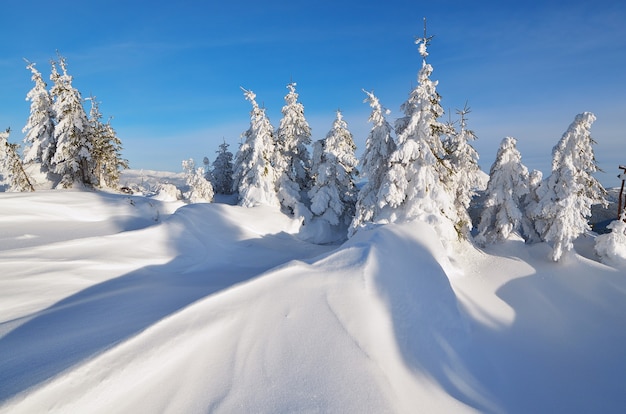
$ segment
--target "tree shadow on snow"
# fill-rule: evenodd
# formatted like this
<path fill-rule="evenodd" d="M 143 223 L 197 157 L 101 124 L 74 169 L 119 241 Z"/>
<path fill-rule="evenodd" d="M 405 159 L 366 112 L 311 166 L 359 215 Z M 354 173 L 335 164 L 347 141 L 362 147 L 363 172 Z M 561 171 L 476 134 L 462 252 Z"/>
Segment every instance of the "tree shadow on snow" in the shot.
<path fill-rule="evenodd" d="M 626 403 L 626 358 L 624 348 L 626 341 L 626 279 L 622 273 L 596 266 L 573 254 L 564 263 L 539 262 L 535 274 L 510 280 L 497 290 L 496 295 L 514 310 L 515 318 L 509 326 L 497 327 L 475 324 L 476 335 L 480 337 L 481 351 L 492 368 L 489 375 L 482 375 L 481 382 L 495 395 L 499 395 L 503 413 L 548 413 L 557 412 L 580 413 L 592 412 L 615 413 L 622 412 Z"/>
<path fill-rule="evenodd" d="M 46 309 L 22 318 L 26 321 L 11 321 L 6 323 L 21 324 L 0 339 L 0 401 L 4 401 L 47 380 L 144 330 L 164 318 L 200 299 L 255 277 L 276 266 L 293 259 L 304 259 L 317 255 L 319 251 L 290 235 L 283 233 L 242 239 L 241 228 L 210 213 L 224 207 L 206 204 L 184 206 L 162 224 L 166 230 L 176 257 L 166 264 L 148 266 L 110 280 L 94 285 L 64 299 Z"/>

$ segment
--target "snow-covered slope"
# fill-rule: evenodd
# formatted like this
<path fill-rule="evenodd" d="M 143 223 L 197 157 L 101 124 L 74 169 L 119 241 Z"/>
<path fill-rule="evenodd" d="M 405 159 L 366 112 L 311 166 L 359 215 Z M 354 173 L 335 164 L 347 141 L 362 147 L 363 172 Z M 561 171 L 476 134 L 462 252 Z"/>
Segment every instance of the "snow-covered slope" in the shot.
<path fill-rule="evenodd" d="M 320 246 L 298 240 L 298 223 L 269 207 L 244 208 L 221 204 L 185 205 L 142 197 L 75 191 L 46 191 L 28 194 L 0 193 L 0 412 L 15 413 L 47 412 L 401 412 L 620 412 L 626 404 L 626 273 L 574 254 L 560 264 L 550 262 L 548 245 L 527 246 L 514 239 L 483 252 L 462 244 L 446 252 L 429 226 L 417 222 L 362 231 L 342 246 Z"/>

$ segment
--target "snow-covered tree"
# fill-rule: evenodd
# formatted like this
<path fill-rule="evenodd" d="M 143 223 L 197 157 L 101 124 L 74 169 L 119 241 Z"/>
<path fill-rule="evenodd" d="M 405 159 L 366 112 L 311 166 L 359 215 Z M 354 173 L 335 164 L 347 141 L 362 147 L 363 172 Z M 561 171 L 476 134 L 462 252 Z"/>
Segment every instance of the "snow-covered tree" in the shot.
<path fill-rule="evenodd" d="M 375 220 L 381 222 L 395 222 L 419 220 L 432 224 L 444 240 L 453 240 L 459 237 L 453 225 L 458 221 L 450 188 L 451 170 L 444 158 L 444 151 L 440 135 L 446 131 L 446 127 L 437 120 L 444 114 L 440 102 L 440 97 L 436 90 L 437 82 L 431 81 L 432 66 L 426 62 L 426 47 L 430 39 L 426 36 L 417 40 L 423 60 L 418 76 L 418 84 L 402 107 L 405 116 L 396 121 L 397 148 L 390 157 L 390 166 L 378 195 L 379 205 L 379 212 Z"/>
<path fill-rule="evenodd" d="M 275 158 L 275 148 L 273 134 L 273 128 L 265 113 L 265 109 L 259 107 L 255 99 L 256 95 L 252 92 L 242 88 L 245 97 L 252 105 L 250 128 L 243 134 L 244 142 L 240 147 L 235 160 L 233 189 L 239 193 L 239 206 L 251 207 L 261 204 L 276 206 L 280 205 L 275 188 L 277 175 L 272 162 Z"/>
<path fill-rule="evenodd" d="M 60 184 L 64 187 L 70 187 L 77 183 L 85 185 L 92 185 L 98 180 L 94 176 L 93 160 L 92 156 L 93 146 L 89 120 L 83 106 L 83 100 L 79 91 L 72 86 L 72 78 L 67 72 L 65 57 L 59 56 L 59 65 L 63 73 L 58 73 L 56 62 L 52 62 L 52 70 L 51 79 L 54 84 L 51 90 L 51 94 L 54 99 L 53 110 L 57 118 L 57 124 L 54 131 L 54 138 L 56 142 L 56 151 L 52 159 L 55 168 L 54 172 L 61 176 Z"/>
<path fill-rule="evenodd" d="M 541 238 L 536 229 L 535 222 L 535 212 L 539 203 L 539 190 L 542 183 L 543 175 L 541 171 L 535 170 L 530 172 L 528 180 L 528 193 L 522 197 L 522 211 L 523 215 L 521 225 L 522 236 L 528 244 L 536 243 L 541 241 Z"/>
<path fill-rule="evenodd" d="M 596 142 L 591 138 L 590 127 L 597 117 L 589 112 L 576 115 L 574 120 L 553 150 L 552 170 L 551 174 L 539 190 L 540 197 L 536 213 L 536 227 L 543 240 L 553 243 L 553 249 L 552 260 L 557 261 L 561 258 L 563 253 L 573 248 L 573 242 L 577 237 L 590 229 L 588 219 L 591 215 L 591 205 L 596 204 L 606 204 L 605 196 L 606 192 L 598 180 L 591 175 L 598 170 L 592 145 Z"/>
<path fill-rule="evenodd" d="M 210 182 L 205 179 L 205 170 L 201 167 L 196 168 L 194 159 L 182 160 L 182 166 L 185 176 L 186 183 L 188 187 L 188 191 L 183 196 L 192 203 L 211 202 L 214 196 L 214 190 Z"/>
<path fill-rule="evenodd" d="M 110 120 L 105 124 L 101 123 L 102 115 L 99 108 L 99 103 L 94 96 L 89 98 L 91 103 L 90 118 L 90 129 L 92 148 L 91 154 L 94 171 L 94 175 L 97 180 L 97 184 L 102 187 L 116 188 L 119 184 L 120 170 L 128 168 L 128 161 L 121 157 L 122 144 L 115 131 L 110 124 Z"/>
<path fill-rule="evenodd" d="M 233 154 L 228 149 L 229 145 L 224 141 L 219 147 L 218 151 L 216 151 L 218 155 L 213 163 L 213 168 L 211 173 L 213 186 L 216 192 L 222 194 L 232 194 L 233 178 Z"/>
<path fill-rule="evenodd" d="M 15 192 L 35 191 L 30 179 L 24 169 L 22 161 L 18 153 L 19 146 L 15 143 L 9 143 L 8 139 L 10 132 L 10 128 L 5 131 L 0 133 L 0 173 L 9 179 L 9 190 Z"/>
<path fill-rule="evenodd" d="M 356 146 L 340 111 L 338 110 L 332 127 L 322 144 L 317 144 L 314 159 L 316 168 L 313 172 L 314 176 L 313 186 L 309 192 L 309 196 L 311 200 L 311 210 L 315 216 L 326 221 L 332 226 L 339 228 L 347 228 L 353 218 L 356 199 L 355 173 L 358 162 L 354 154 Z M 315 161 L 316 155 L 319 159 Z"/>
<path fill-rule="evenodd" d="M 603 263 L 610 265 L 621 263 L 622 265 L 626 265 L 626 207 L 622 212 L 619 219 L 612 222 L 607 226 L 607 229 L 611 230 L 610 233 L 600 235 L 596 238 L 594 248 Z"/>
<path fill-rule="evenodd" d="M 214 181 L 212 173 L 211 164 L 209 159 L 206 155 L 203 159 L 204 170 L 205 172 L 203 177 L 213 185 L 213 181 Z"/>
<path fill-rule="evenodd" d="M 479 156 L 477 152 L 469 142 L 476 139 L 474 132 L 467 128 L 467 120 L 466 116 L 471 112 L 467 104 L 463 109 L 456 112 L 460 115 L 460 129 L 458 132 L 451 128 L 449 133 L 444 141 L 445 157 L 452 172 L 451 181 L 449 186 L 453 196 L 457 217 L 457 221 L 455 225 L 457 232 L 467 239 L 472 227 L 471 219 L 468 212 L 469 207 L 476 190 L 481 184 L 480 176 L 481 172 L 478 162 Z"/>
<path fill-rule="evenodd" d="M 279 175 L 277 183 L 277 192 L 281 205 L 292 212 L 297 217 L 302 217 L 306 220 L 310 218 L 311 214 L 302 199 L 302 194 L 309 190 L 311 181 L 311 161 L 307 147 L 311 142 L 311 131 L 304 115 L 304 107 L 298 100 L 298 95 L 295 90 L 296 82 L 287 84 L 289 91 L 285 98 L 286 103 L 281 110 L 283 115 L 276 133 L 276 158 L 275 165 Z"/>
<path fill-rule="evenodd" d="M 27 68 L 32 72 L 32 79 L 35 84 L 26 96 L 26 100 L 31 101 L 30 110 L 30 114 L 26 124 L 22 130 L 25 134 L 24 141 L 27 144 L 23 154 L 24 163 L 36 162 L 41 164 L 41 172 L 47 172 L 53 170 L 52 159 L 56 151 L 56 144 L 54 135 L 55 115 L 52 107 L 53 103 L 49 91 L 46 89 L 47 85 L 43 79 L 42 75 L 35 67 L 35 63 L 28 62 Z"/>
<path fill-rule="evenodd" d="M 521 198 L 528 193 L 528 169 L 522 164 L 520 152 L 516 149 L 516 139 L 507 136 L 502 141 L 494 162 L 490 171 L 490 177 L 486 191 L 486 198 L 480 220 L 476 241 L 480 244 L 493 243 L 507 239 L 512 232 L 519 231 L 522 221 Z"/>
<path fill-rule="evenodd" d="M 351 237 L 356 231 L 367 223 L 372 221 L 378 209 L 378 195 L 388 169 L 391 154 L 397 148 L 392 136 L 392 128 L 385 118 L 385 111 L 373 92 L 364 91 L 368 97 L 363 101 L 368 103 L 372 109 L 369 119 L 372 125 L 361 160 L 361 174 L 367 178 L 367 182 L 358 193 L 355 211 L 355 216 L 350 225 L 348 236 Z"/>

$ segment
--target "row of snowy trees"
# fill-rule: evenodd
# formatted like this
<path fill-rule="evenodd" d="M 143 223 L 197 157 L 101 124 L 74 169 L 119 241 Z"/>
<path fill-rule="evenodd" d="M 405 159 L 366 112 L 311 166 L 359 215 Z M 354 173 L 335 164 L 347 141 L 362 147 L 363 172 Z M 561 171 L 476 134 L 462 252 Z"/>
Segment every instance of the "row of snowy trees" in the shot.
<path fill-rule="evenodd" d="M 66 59 L 60 55 L 57 62 L 53 60 L 50 78 L 53 84 L 49 91 L 42 75 L 36 68 L 34 63 L 28 62 L 27 68 L 31 71 L 34 87 L 28 92 L 26 99 L 30 101 L 30 114 L 24 129 L 26 146 L 23 152 L 23 159 L 12 159 L 11 164 L 3 171 L 10 177 L 17 177 L 11 180 L 13 190 L 20 191 L 25 189 L 23 180 L 17 180 L 18 176 L 10 171 L 24 170 L 24 165 L 38 164 L 41 172 L 52 182 L 52 186 L 60 185 L 65 188 L 77 185 L 84 186 L 117 187 L 121 168 L 128 168 L 128 162 L 121 157 L 122 145 L 109 121 L 103 124 L 98 102 L 94 96 L 87 99 L 91 104 L 91 109 L 88 117 L 83 105 L 84 101 L 79 91 L 72 85 L 73 79 L 67 72 Z"/>
<path fill-rule="evenodd" d="M 473 225 L 467 210 L 482 182 L 478 155 L 471 143 L 476 137 L 467 126 L 468 107 L 458 111 L 459 125 L 439 121 L 444 113 L 436 87 L 438 82 L 430 80 L 433 68 L 426 60 L 430 39 L 426 35 L 416 41 L 422 61 L 417 84 L 401 108 L 404 114 L 392 127 L 386 119 L 387 112 L 373 93 L 364 91 L 371 110 L 370 120 L 372 127 L 359 165 L 366 184 L 358 191 L 356 186 L 357 162 L 354 142 L 340 111 L 325 139 L 311 142 L 311 132 L 293 83 L 289 84 L 279 128 L 274 129 L 252 91 L 243 89 L 244 96 L 252 105 L 250 125 L 233 163 L 225 143 L 221 146 L 213 168 L 205 175 L 221 193 L 237 192 L 240 205 L 249 207 L 261 204 L 279 206 L 303 220 L 304 228 L 322 225 L 351 237 L 362 228 L 388 223 L 422 220 L 434 226 L 443 241 L 470 239 Z M 588 219 L 593 203 L 605 204 L 605 191 L 592 174 L 598 170 L 593 152 L 590 128 L 596 117 L 590 113 L 579 114 L 553 150 L 552 174 L 545 181 L 537 170 L 530 173 L 522 163 L 514 138 L 508 137 L 503 140 L 491 170 L 475 241 L 483 245 L 503 240 L 516 231 L 528 242 L 546 241 L 553 244 L 553 260 L 559 260 L 564 252 L 572 248 L 574 239 L 589 229 Z M 312 144 L 313 153 L 310 157 L 307 146 Z"/>
<path fill-rule="evenodd" d="M 354 141 L 340 110 L 326 138 L 312 142 L 310 128 L 305 118 L 303 105 L 299 102 L 295 83 L 289 83 L 279 127 L 274 129 L 252 91 L 243 89 L 244 96 L 252 105 L 250 127 L 243 135 L 243 140 L 232 165 L 232 176 L 223 162 L 227 149 L 222 145 L 213 168 L 206 177 L 215 185 L 232 179 L 232 191 L 238 194 L 240 205 L 248 207 L 263 204 L 278 206 L 302 219 L 305 226 L 320 226 L 351 236 L 361 228 L 376 224 L 421 219 L 431 223 L 449 240 L 468 236 L 472 226 L 467 210 L 479 180 L 478 154 L 468 142 L 476 137 L 466 126 L 467 108 L 461 111 L 460 131 L 451 124 L 438 121 L 443 114 L 435 82 L 431 81 L 432 66 L 426 62 L 428 38 L 418 40 L 424 62 L 418 76 L 418 84 L 402 107 L 404 116 L 396 121 L 394 129 L 385 118 L 387 112 L 373 93 L 365 91 L 366 99 L 372 110 L 369 120 L 372 126 L 361 161 L 361 173 L 366 183 L 359 191 L 356 186 L 357 164 Z M 309 144 L 313 149 L 311 156 L 308 150 Z M 226 192 L 221 184 L 219 192 Z"/>
<path fill-rule="evenodd" d="M 596 118 L 592 113 L 586 112 L 578 115 L 553 149 L 551 174 L 546 180 L 542 180 L 542 174 L 538 171 L 529 172 L 523 164 L 514 138 L 508 137 L 503 140 L 499 149 L 496 160 L 491 169 L 489 182 L 486 191 L 487 197 L 481 217 L 476 240 L 480 243 L 496 242 L 506 239 L 513 230 L 519 232 L 527 242 L 547 241 L 553 243 L 553 260 L 558 261 L 564 253 L 572 249 L 574 239 L 590 230 L 588 219 L 591 215 L 591 206 L 595 204 L 607 205 L 605 198 L 606 192 L 593 174 L 598 170 L 592 146 L 594 142 L 589 129 Z"/>

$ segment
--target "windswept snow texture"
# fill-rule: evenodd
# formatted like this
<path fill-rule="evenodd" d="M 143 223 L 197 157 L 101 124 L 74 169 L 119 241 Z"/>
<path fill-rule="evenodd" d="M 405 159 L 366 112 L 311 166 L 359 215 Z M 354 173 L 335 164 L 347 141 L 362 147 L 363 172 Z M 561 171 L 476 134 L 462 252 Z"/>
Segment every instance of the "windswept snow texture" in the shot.
<path fill-rule="evenodd" d="M 509 240 L 480 252 L 466 243 L 445 251 L 433 229 L 424 223 L 391 224 L 361 231 L 341 246 L 318 246 L 297 239 L 299 223 L 271 207 L 246 208 L 221 204 L 184 204 L 143 197 L 73 191 L 46 191 L 26 194 L 0 193 L 0 413 L 117 413 L 140 412 L 187 413 L 289 413 L 296 412 L 489 413 L 622 412 L 626 404 L 626 273 L 572 253 L 560 263 L 552 263 L 548 244 L 525 246 L 522 240 Z"/>

